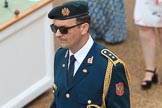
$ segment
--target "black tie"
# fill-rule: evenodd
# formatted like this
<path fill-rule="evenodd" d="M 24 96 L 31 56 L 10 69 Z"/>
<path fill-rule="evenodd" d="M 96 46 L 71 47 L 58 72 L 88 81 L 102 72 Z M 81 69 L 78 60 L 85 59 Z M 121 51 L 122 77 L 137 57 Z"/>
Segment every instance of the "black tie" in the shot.
<path fill-rule="evenodd" d="M 76 60 L 73 54 L 72 56 L 71 54 L 70 59 L 70 63 L 68 73 L 68 84 L 69 84 L 73 76 L 74 70 L 74 64 Z"/>

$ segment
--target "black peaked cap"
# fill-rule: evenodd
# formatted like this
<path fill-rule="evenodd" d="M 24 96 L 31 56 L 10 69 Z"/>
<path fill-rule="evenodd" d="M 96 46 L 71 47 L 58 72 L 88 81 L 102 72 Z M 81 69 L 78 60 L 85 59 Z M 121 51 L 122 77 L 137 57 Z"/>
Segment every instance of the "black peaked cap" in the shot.
<path fill-rule="evenodd" d="M 55 7 L 49 12 L 48 17 L 51 19 L 65 20 L 68 19 L 75 18 L 87 15 L 89 14 L 88 9 L 88 3 L 84 1 L 69 1 L 71 2 L 67 2 L 59 6 Z"/>

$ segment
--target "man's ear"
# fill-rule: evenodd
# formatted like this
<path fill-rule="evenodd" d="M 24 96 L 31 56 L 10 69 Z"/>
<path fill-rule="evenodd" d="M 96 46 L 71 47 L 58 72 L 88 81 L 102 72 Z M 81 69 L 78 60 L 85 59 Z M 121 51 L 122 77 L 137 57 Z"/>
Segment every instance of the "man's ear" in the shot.
<path fill-rule="evenodd" d="M 87 23 L 85 23 L 81 25 L 81 30 L 80 28 L 81 31 L 82 36 L 83 35 L 87 33 L 89 29 L 89 24 Z"/>

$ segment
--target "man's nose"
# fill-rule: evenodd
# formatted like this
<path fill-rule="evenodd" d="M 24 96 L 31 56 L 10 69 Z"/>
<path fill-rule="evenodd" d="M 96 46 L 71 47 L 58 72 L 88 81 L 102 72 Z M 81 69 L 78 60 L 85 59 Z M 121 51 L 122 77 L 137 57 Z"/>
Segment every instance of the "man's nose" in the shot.
<path fill-rule="evenodd" d="M 58 37 L 62 36 L 62 34 L 59 29 L 58 29 L 55 34 L 56 37 Z"/>

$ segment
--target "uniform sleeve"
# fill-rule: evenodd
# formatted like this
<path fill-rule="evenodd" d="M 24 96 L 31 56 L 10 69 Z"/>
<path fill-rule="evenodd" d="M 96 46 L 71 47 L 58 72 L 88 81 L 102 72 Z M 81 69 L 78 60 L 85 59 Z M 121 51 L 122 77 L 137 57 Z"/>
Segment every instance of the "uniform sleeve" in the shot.
<path fill-rule="evenodd" d="M 51 102 L 50 108 L 56 108 L 56 102 L 55 102 L 55 94 L 54 94 L 56 89 L 55 83 L 53 83 L 53 96 L 54 96 L 53 101 Z M 57 67 L 56 61 L 58 60 L 58 55 L 60 55 L 59 53 L 60 53 L 60 49 L 58 49 L 58 51 L 55 53 L 55 57 L 54 57 L 54 74 L 53 75 L 55 76 L 54 74 L 55 74 L 56 71 L 56 67 Z M 54 78 L 55 79 L 55 78 Z M 55 82 L 55 81 L 54 82 Z"/>
<path fill-rule="evenodd" d="M 112 71 L 112 75 L 110 84 L 107 97 L 106 100 L 106 104 L 107 108 L 130 108 L 130 94 L 129 79 L 128 75 L 127 70 L 124 65 L 125 64 L 119 63 L 117 64 L 115 65 L 117 66 L 113 66 Z"/>

